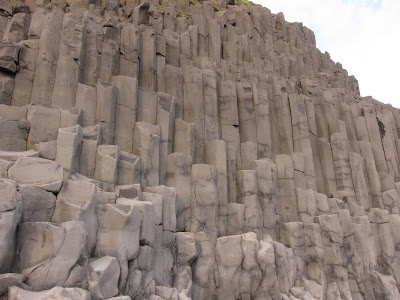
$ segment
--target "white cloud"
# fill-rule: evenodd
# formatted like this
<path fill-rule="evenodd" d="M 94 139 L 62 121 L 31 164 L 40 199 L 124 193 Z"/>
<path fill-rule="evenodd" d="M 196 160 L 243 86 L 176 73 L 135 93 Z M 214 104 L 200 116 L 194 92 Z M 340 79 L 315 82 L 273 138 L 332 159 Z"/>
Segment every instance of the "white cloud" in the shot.
<path fill-rule="evenodd" d="M 390 103 L 394 106 L 400 108 L 400 91 L 397 87 L 400 83 L 400 17 L 400 0 L 394 0 L 293 0 L 254 0 L 262 5 L 269 8 L 273 13 L 283 12 L 287 21 L 296 22 L 301 22 L 315 32 L 318 47 L 322 52 L 328 51 L 334 61 L 340 62 L 347 71 L 358 79 L 362 96 L 370 95 L 381 102 Z"/>

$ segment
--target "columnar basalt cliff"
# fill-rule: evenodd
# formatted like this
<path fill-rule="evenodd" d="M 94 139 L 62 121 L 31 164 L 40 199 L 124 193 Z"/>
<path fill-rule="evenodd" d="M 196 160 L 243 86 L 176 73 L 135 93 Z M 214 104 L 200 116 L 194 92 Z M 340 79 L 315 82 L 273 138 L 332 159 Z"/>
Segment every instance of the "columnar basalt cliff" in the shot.
<path fill-rule="evenodd" d="M 9 299 L 224 299 L 323 300 L 400 299 L 400 110 L 360 95 L 357 80 L 316 48 L 314 33 L 300 23 L 287 23 L 282 14 L 274 15 L 266 8 L 242 1 L 242 5 L 224 0 L 201 1 L 193 0 L 12 0 L 0 0 L 0 244 L 0 298 Z"/>

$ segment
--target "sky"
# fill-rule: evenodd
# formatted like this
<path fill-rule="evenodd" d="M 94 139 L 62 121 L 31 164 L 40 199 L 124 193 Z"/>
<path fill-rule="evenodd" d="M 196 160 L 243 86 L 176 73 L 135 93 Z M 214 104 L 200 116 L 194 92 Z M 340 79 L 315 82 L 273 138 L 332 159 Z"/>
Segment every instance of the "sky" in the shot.
<path fill-rule="evenodd" d="M 317 47 L 322 52 L 327 51 L 335 62 L 340 62 L 350 75 L 354 75 L 359 83 L 361 96 L 371 96 L 381 102 L 390 104 L 400 109 L 400 0 L 258 0 L 252 1 L 270 9 L 272 13 L 283 12 L 286 21 L 293 22 L 300 22 L 315 32 Z"/>

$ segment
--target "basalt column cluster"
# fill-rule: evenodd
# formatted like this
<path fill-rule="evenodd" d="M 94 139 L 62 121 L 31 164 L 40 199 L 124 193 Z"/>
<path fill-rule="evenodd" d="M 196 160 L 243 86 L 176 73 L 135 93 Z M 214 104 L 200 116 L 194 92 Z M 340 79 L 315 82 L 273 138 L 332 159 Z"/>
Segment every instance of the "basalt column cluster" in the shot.
<path fill-rule="evenodd" d="M 400 299 L 400 110 L 360 95 L 357 80 L 316 48 L 314 33 L 300 23 L 287 23 L 282 14 L 274 15 L 269 10 L 246 1 L 139 0 L 0 0 L 0 299 L 116 299 L 183 300 L 187 299 L 360 300 Z"/>

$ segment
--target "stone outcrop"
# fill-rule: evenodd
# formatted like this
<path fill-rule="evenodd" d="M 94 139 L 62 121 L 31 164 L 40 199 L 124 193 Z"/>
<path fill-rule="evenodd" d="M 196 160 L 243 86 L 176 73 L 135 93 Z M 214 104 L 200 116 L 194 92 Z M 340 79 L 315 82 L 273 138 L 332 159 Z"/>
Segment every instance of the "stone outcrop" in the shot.
<path fill-rule="evenodd" d="M 186 299 L 361 300 L 400 299 L 400 110 L 360 95 L 357 80 L 326 54 L 317 49 L 313 32 L 299 23 L 287 23 L 282 13 L 275 15 L 265 8 L 246 1 L 146 0 L 52 0 L 42 1 L 0 0 L 0 299 L 116 299 L 181 300 Z"/>

